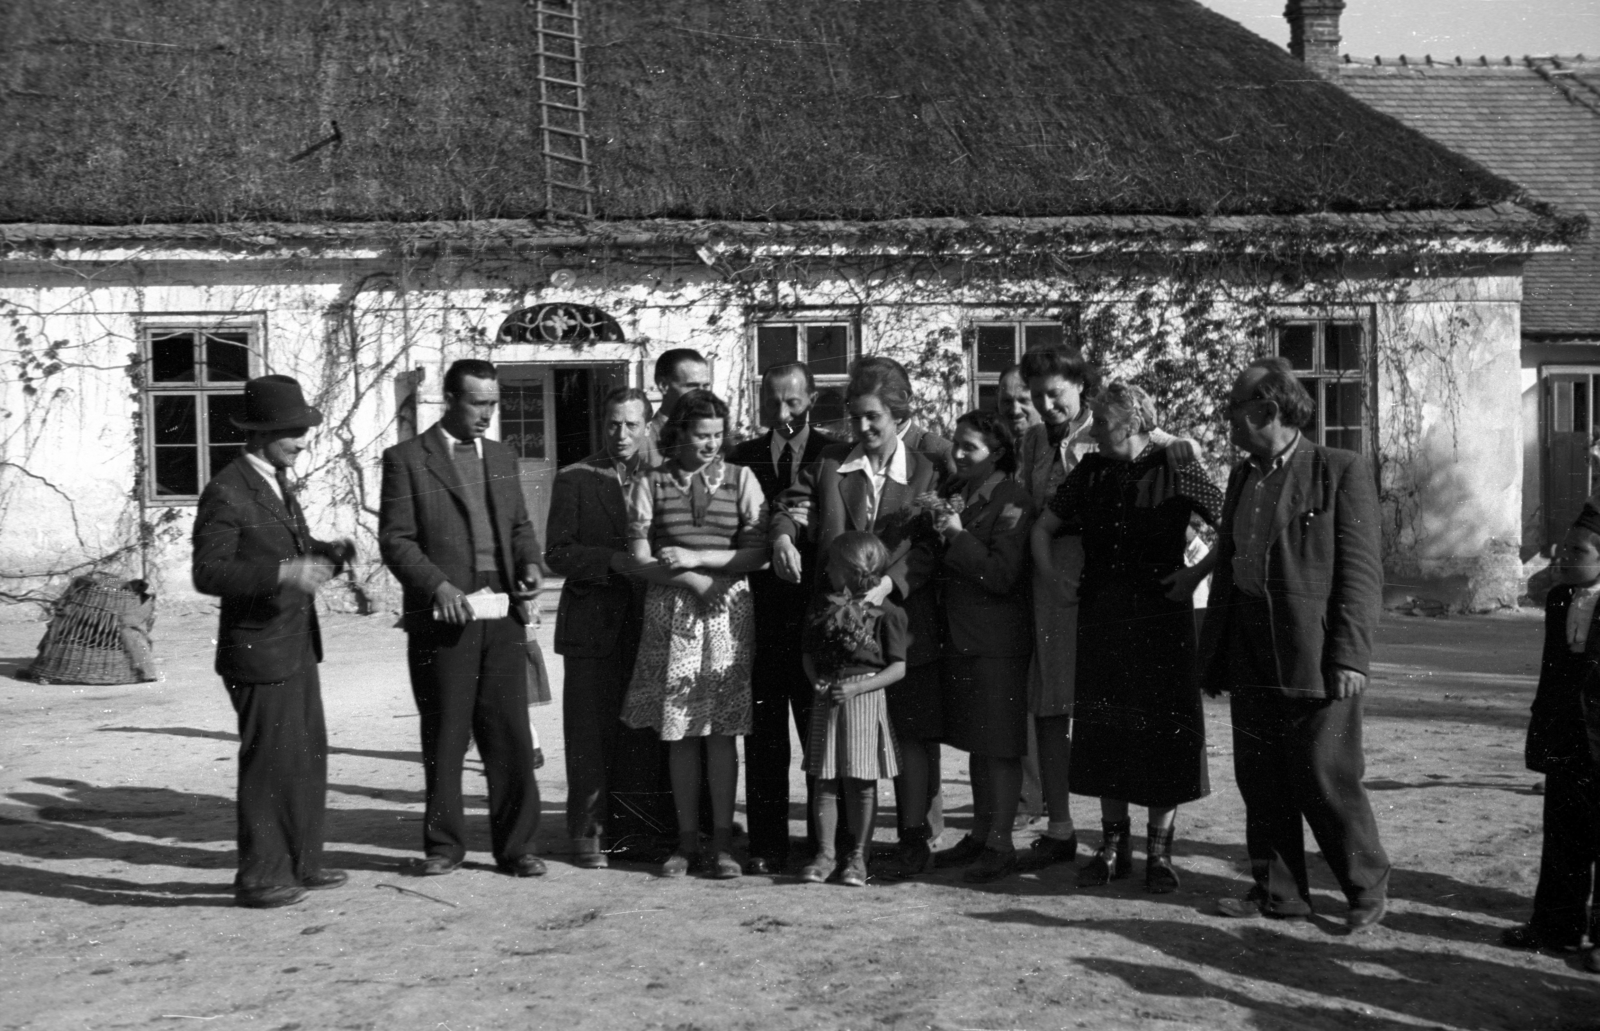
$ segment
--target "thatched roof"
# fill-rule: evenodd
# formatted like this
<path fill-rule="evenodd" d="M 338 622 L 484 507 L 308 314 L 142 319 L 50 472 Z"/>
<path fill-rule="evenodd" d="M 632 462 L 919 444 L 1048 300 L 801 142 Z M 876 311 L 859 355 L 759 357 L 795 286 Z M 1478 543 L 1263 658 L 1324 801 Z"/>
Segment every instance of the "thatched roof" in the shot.
<path fill-rule="evenodd" d="M 879 219 L 936 216 L 1236 215 L 1479 208 L 1517 198 L 1517 188 L 1323 82 L 1278 48 L 1191 0 L 582 0 L 598 212 L 602 218 Z M 532 4 L 514 0 L 12 0 L 0 24 L 0 221 L 78 223 L 472 219 L 534 217 L 543 211 Z M 289 160 L 329 134 L 337 121 L 341 140 L 296 161 Z"/>

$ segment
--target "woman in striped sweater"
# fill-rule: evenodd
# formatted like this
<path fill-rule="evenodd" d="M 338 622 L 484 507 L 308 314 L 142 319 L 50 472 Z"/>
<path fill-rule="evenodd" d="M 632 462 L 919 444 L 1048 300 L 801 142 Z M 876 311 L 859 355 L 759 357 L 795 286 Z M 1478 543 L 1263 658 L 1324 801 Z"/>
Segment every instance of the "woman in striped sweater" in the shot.
<path fill-rule="evenodd" d="M 634 573 L 648 581 L 643 635 L 621 718 L 630 727 L 654 729 L 669 746 L 669 761 L 679 828 L 679 845 L 662 867 L 664 876 L 682 876 L 700 862 L 699 814 L 702 738 L 713 810 L 713 854 L 703 868 L 713 878 L 734 878 L 743 874 L 730 845 L 737 772 L 736 736 L 749 733 L 751 723 L 752 601 L 745 574 L 768 563 L 766 499 L 750 470 L 723 462 L 723 445 L 729 417 L 726 403 L 708 391 L 696 391 L 681 397 L 660 437 L 664 462 L 647 476 L 636 477 L 630 499 Z"/>

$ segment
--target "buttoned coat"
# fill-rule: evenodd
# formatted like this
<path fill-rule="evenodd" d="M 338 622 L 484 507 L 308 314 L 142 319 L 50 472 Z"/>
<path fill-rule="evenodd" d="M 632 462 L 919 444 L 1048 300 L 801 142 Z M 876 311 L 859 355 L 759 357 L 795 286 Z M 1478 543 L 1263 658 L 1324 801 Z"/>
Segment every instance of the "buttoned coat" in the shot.
<path fill-rule="evenodd" d="M 875 518 L 871 517 L 872 484 L 865 471 L 840 472 L 840 466 L 851 456 L 854 445 L 842 443 L 825 447 L 816 465 L 803 471 L 790 491 L 784 491 L 772 520 L 772 535 L 786 535 L 798 541 L 810 534 L 812 559 L 818 563 L 835 537 L 852 529 L 876 534 L 889 551 L 890 563 L 887 573 L 894 585 L 895 599 L 906 610 L 912 635 L 907 661 L 912 667 L 937 661 L 940 619 L 936 591 L 929 586 L 939 563 L 927 514 L 916 502 L 917 496 L 935 489 L 940 475 L 932 462 L 920 452 L 906 446 L 907 484 L 886 480 Z M 827 581 L 819 576 L 818 587 Z"/>
<path fill-rule="evenodd" d="M 1302 438 L 1280 472 L 1285 477 L 1267 541 L 1266 598 L 1271 613 L 1278 691 L 1295 697 L 1326 698 L 1325 678 L 1337 668 L 1369 673 L 1373 634 L 1381 612 L 1382 569 L 1378 505 L 1372 467 L 1366 458 L 1354 452 L 1315 445 Z M 1232 528 L 1249 465 L 1243 461 L 1232 471 L 1218 531 L 1218 561 L 1202 636 L 1202 686 L 1212 694 L 1229 689 L 1228 600 L 1234 593 L 1233 559 L 1237 550 Z"/>
<path fill-rule="evenodd" d="M 627 500 L 611 459 L 603 452 L 561 469 L 554 480 L 546 532 L 545 562 L 553 572 L 565 578 L 560 597 L 554 644 L 556 653 L 572 657 L 597 658 L 616 654 L 625 634 L 636 637 L 644 596 L 644 582 L 611 570 L 610 563 L 617 552 L 629 553 Z M 638 475 L 647 474 L 641 463 Z"/>
<path fill-rule="evenodd" d="M 443 427 L 436 424 L 426 432 L 383 451 L 379 541 L 383 561 L 403 587 L 404 626 L 410 633 L 431 629 L 434 592 L 444 581 L 469 591 L 476 571 L 467 500 Z M 517 458 L 512 449 L 494 440 L 482 439 L 483 455 L 487 476 L 489 517 L 496 532 L 496 568 L 507 587 L 516 583 L 521 569 L 540 560 L 539 537 L 529 518 L 520 483 Z M 512 606 L 518 618 L 527 621 L 521 606 Z"/>
<path fill-rule="evenodd" d="M 308 644 L 316 662 L 322 659 L 322 645 L 313 595 L 279 585 L 280 563 L 304 555 L 320 555 L 340 566 L 338 551 L 332 544 L 311 538 L 303 539 L 289 510 L 272 485 L 241 455 L 219 472 L 206 487 L 198 504 L 193 534 L 192 577 L 197 591 L 221 598 L 215 669 L 224 680 L 241 683 L 276 683 L 303 670 Z"/>
<path fill-rule="evenodd" d="M 961 514 L 963 529 L 944 549 L 939 576 L 945 620 L 944 652 L 948 655 L 1010 657 L 1031 655 L 1034 643 L 1029 584 L 1029 534 L 1033 521 L 1031 495 L 1019 482 L 1007 479 L 974 497 Z"/>

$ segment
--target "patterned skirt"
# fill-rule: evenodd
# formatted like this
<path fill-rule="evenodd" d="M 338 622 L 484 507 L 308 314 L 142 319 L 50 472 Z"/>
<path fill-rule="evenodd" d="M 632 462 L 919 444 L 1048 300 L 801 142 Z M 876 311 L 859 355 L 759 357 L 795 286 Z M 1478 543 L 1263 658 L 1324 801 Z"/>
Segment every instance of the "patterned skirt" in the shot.
<path fill-rule="evenodd" d="M 835 705 L 820 697 L 813 701 L 806 753 L 805 771 L 816 778 L 828 780 L 842 777 L 869 780 L 894 778 L 899 772 L 897 749 L 889 719 L 885 691 L 877 690 L 851 698 L 841 705 Z"/>
<path fill-rule="evenodd" d="M 664 742 L 711 735 L 744 735 L 750 733 L 752 714 L 751 679 L 754 633 L 752 598 L 747 580 L 741 575 L 714 604 L 706 606 L 688 589 L 652 584 L 647 589 L 644 608 L 644 627 L 633 673 L 623 705 L 621 720 L 630 727 L 655 729 Z"/>

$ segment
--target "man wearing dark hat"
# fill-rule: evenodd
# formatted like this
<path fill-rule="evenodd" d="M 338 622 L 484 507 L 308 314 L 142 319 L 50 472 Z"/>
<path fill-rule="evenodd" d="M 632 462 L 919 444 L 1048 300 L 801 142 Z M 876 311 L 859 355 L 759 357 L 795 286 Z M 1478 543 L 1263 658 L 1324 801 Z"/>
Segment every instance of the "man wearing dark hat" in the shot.
<path fill-rule="evenodd" d="M 478 743 L 487 781 L 493 856 L 501 869 L 519 878 L 545 874 L 545 863 L 532 851 L 541 809 L 527 708 L 526 604 L 541 587 L 540 544 L 521 491 L 517 455 L 506 445 L 485 438 L 500 400 L 496 368 L 488 361 L 465 359 L 454 362 L 444 377 L 445 413 L 435 426 L 383 453 L 379 538 L 384 563 L 401 583 L 411 683 L 420 716 L 426 795 L 422 875 L 448 874 L 462 864 L 466 852 L 462 781 L 465 752 L 470 741 Z"/>
<path fill-rule="evenodd" d="M 346 882 L 347 873 L 322 867 L 327 744 L 318 673 L 322 648 L 314 602 L 316 591 L 354 557 L 351 542 L 327 543 L 313 538 L 286 476 L 323 414 L 306 404 L 297 380 L 274 374 L 246 383 L 244 415 L 232 422 L 248 432 L 244 452 L 211 480 L 200 497 L 193 536 L 192 578 L 198 591 L 222 598 L 215 665 L 237 714 L 240 740 L 237 796 L 238 872 L 235 880 L 236 904 L 250 908 L 272 908 L 301 902 L 307 889 L 334 888 Z"/>

